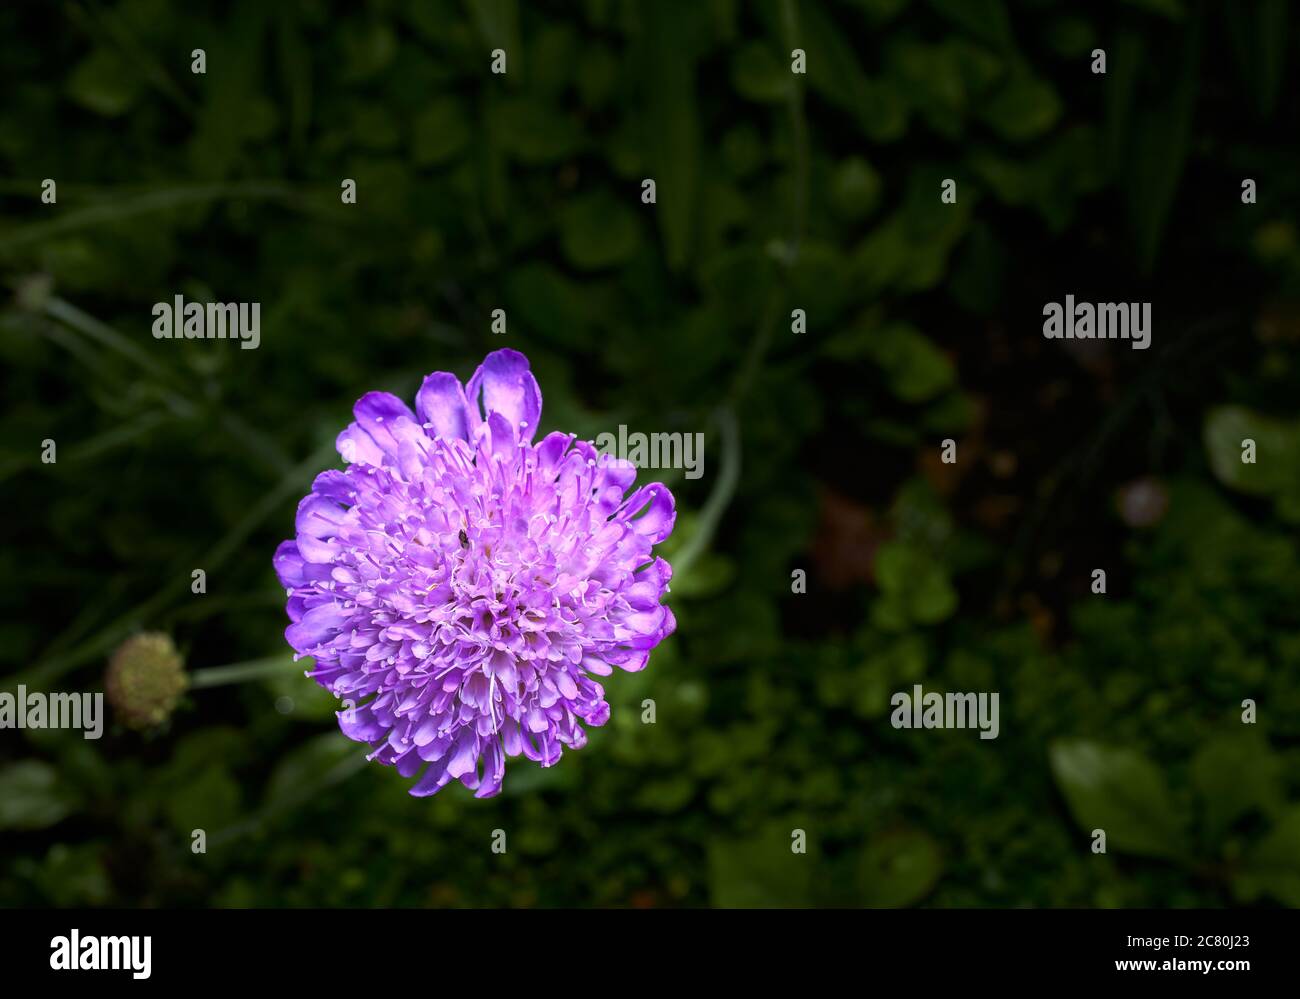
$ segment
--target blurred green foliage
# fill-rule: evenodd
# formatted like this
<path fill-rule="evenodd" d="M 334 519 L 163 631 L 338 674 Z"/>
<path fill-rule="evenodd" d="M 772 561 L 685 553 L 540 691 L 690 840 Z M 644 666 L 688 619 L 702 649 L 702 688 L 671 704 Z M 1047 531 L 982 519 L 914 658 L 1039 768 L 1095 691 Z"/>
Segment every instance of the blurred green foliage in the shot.
<path fill-rule="evenodd" d="M 1285 4 L 919 0 L 516 3 L 512 0 L 236 3 L 121 0 L 0 7 L 0 264 L 9 296 L 0 315 L 3 372 L 0 656 L 11 688 L 98 690 L 106 655 L 137 629 L 170 631 L 195 670 L 283 655 L 283 671 L 262 681 L 195 688 L 167 727 L 148 735 L 5 732 L 0 738 L 1 905 L 77 905 L 1300 905 L 1300 484 L 1296 205 L 1294 29 Z M 673 604 L 680 626 L 643 673 L 610 677 L 611 722 L 553 769 L 512 763 L 500 798 L 479 802 L 455 787 L 423 801 L 336 733 L 332 702 L 291 664 L 270 556 L 359 394 L 376 388 L 409 398 L 429 370 L 470 371 L 486 351 L 508 344 L 528 353 L 545 393 L 544 426 L 590 437 L 613 428 L 707 433 L 704 478 L 665 476 L 679 500 Z M 1052 353 L 1040 337 L 1041 303 L 1096 289 L 1097 298 L 1155 300 L 1155 349 Z M 1001 736 L 891 729 L 889 696 L 912 686 L 1001 692 Z M 150 308 L 173 297 L 262 303 L 261 346 L 152 340 Z M 1145 531 L 1116 516 L 1112 493 L 1136 475 L 1158 476 L 1169 514 Z M 1260 204 L 1240 204 L 1241 177 L 1258 180 Z M 1240 437 L 1257 439 L 1258 465 L 1240 464 Z M 958 465 L 937 462 L 942 439 L 958 441 Z M 1087 589 L 1095 566 L 1110 573 L 1105 597 Z M 39 203 L 42 179 L 57 180 L 57 206 Z M 942 179 L 957 179 L 958 204 L 939 202 Z M 807 52 L 807 76 L 788 72 L 794 48 Z M 488 72 L 494 48 L 509 54 L 504 77 Z M 357 180 L 357 205 L 340 203 L 342 179 Z M 207 571 L 207 594 L 190 593 L 191 569 Z M 45 438 L 58 441 L 58 464 L 40 464 Z M 207 74 L 189 72 L 193 48 L 206 49 Z M 504 338 L 489 332 L 495 308 L 509 315 Z M 207 830 L 208 853 L 190 853 L 193 829 Z M 1097 827 L 1108 829 L 1108 854 L 1090 852 Z M 1104 77 L 1089 70 L 1097 46 L 1109 55 Z"/>

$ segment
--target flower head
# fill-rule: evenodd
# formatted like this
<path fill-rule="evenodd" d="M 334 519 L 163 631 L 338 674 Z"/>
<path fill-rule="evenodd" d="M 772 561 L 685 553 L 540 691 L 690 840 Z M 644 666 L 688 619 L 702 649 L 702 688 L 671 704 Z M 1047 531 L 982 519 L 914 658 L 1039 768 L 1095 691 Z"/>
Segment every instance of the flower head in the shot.
<path fill-rule="evenodd" d="M 123 642 L 110 658 L 105 678 L 105 692 L 121 721 L 129 728 L 143 730 L 158 726 L 171 715 L 188 684 L 182 657 L 169 636 L 163 633 L 149 632 L 135 635 Z"/>
<path fill-rule="evenodd" d="M 345 701 L 339 724 L 347 737 L 371 745 L 371 757 L 416 780 L 409 793 L 428 796 L 456 778 L 482 798 L 500 792 L 506 758 L 522 755 L 547 767 L 559 761 L 563 746 L 578 749 L 587 741 L 583 725 L 602 726 L 610 714 L 598 676 L 644 668 L 651 650 L 676 627 L 672 612 L 660 604 L 672 568 L 650 550 L 673 529 L 673 496 L 658 482 L 628 493 L 636 469 L 565 433 L 553 433 L 533 444 L 541 411 L 541 393 L 524 355 L 508 349 L 489 354 L 465 387 L 449 372 L 429 374 L 417 394 L 414 412 L 390 393 L 368 392 L 354 407 L 355 420 L 337 439 L 347 469 L 323 471 L 297 509 L 297 538 L 280 544 L 273 562 L 289 595 L 287 640 L 299 655 L 314 657 L 313 679 Z"/>

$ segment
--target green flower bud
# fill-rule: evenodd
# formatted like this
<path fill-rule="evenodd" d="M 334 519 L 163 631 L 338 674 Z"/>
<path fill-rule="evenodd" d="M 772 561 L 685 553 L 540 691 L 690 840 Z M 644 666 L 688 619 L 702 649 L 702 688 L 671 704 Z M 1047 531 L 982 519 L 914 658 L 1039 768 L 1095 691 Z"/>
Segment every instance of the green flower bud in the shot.
<path fill-rule="evenodd" d="M 169 636 L 163 633 L 141 633 L 126 640 L 111 657 L 105 679 L 105 692 L 119 719 L 129 728 L 143 730 L 158 726 L 171 715 L 188 684 L 182 657 Z"/>

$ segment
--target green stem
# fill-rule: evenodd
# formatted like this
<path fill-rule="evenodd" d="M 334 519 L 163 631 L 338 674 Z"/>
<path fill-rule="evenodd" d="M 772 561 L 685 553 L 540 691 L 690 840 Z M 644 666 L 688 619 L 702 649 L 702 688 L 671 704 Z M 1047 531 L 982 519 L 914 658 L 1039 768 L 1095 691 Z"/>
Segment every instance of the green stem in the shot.
<path fill-rule="evenodd" d="M 307 192 L 296 190 L 287 183 L 278 181 L 250 181 L 241 183 L 185 185 L 144 192 L 138 195 L 115 199 L 76 210 L 51 220 L 34 223 L 11 230 L 0 238 L 0 254 L 46 238 L 97 225 L 217 200 L 237 199 L 279 202 L 298 211 L 328 218 L 343 216 L 313 208 Z"/>
<path fill-rule="evenodd" d="M 155 412 L 146 412 L 133 421 L 69 447 L 64 451 L 64 457 L 70 461 L 84 460 L 128 444 L 159 426 L 166 420 L 165 414 Z M 39 456 L 30 456 L 20 459 L 13 459 L 0 465 L 0 482 L 39 464 Z"/>
<path fill-rule="evenodd" d="M 739 480 L 741 461 L 741 451 L 738 425 L 734 414 L 730 408 L 723 408 L 715 415 L 722 439 L 722 462 L 718 480 L 699 515 L 696 529 L 674 559 L 673 566 L 675 573 L 685 574 L 709 546 L 718 525 L 735 492 Z"/>
<path fill-rule="evenodd" d="M 284 654 L 231 664 L 194 670 L 190 674 L 190 687 L 195 690 L 251 681 L 289 674 L 291 667 L 298 666 L 291 660 Z"/>
<path fill-rule="evenodd" d="M 88 338 L 132 361 L 151 375 L 168 382 L 173 380 L 173 373 L 135 343 L 116 330 L 61 298 L 51 297 L 45 303 L 43 310 L 47 316 L 81 333 Z"/>

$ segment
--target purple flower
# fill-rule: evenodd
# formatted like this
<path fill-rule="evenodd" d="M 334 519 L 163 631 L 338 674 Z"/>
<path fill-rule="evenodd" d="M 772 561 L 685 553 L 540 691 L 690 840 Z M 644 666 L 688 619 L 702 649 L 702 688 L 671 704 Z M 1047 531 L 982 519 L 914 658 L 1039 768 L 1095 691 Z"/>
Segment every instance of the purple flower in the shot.
<path fill-rule="evenodd" d="M 558 762 L 564 745 L 577 749 L 587 742 L 583 723 L 600 727 L 610 714 L 598 676 L 644 668 L 651 649 L 676 628 L 672 612 L 661 603 L 672 569 L 650 549 L 670 534 L 675 518 L 673 497 L 661 483 L 628 492 L 636 469 L 567 434 L 553 432 L 534 445 L 541 409 L 541 393 L 524 355 L 506 348 L 489 354 L 465 387 L 451 373 L 437 372 L 424 379 L 413 412 L 391 393 L 369 392 L 354 407 L 355 420 L 337 439 L 347 469 L 322 471 L 297 509 L 296 538 L 282 543 L 273 557 L 277 573 L 289 594 L 287 640 L 299 655 L 315 658 L 313 679 L 345 701 L 339 724 L 347 737 L 371 745 L 371 756 L 409 778 L 424 770 L 409 793 L 429 796 L 455 778 L 484 798 L 500 792 L 506 758 L 521 754 L 548 767 Z"/>

